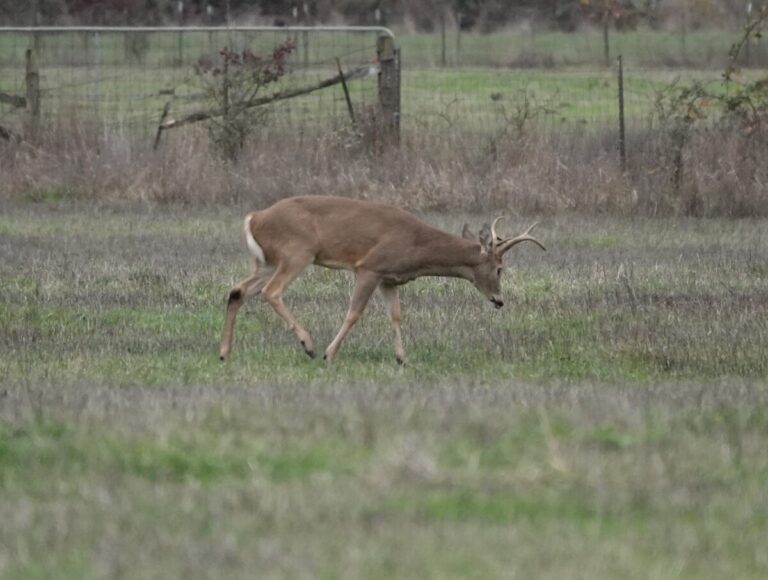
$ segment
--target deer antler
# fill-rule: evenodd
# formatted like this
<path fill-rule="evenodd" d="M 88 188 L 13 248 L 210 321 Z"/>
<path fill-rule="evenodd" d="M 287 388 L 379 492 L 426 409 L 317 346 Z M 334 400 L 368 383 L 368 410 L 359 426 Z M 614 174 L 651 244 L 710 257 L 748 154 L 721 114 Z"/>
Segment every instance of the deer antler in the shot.
<path fill-rule="evenodd" d="M 513 238 L 508 239 L 498 244 L 496 250 L 499 255 L 502 255 L 514 246 L 519 243 L 526 241 L 532 242 L 539 246 L 542 250 L 546 251 L 546 248 L 536 239 L 529 234 L 539 223 L 535 222 L 523 233 Z"/>
<path fill-rule="evenodd" d="M 493 222 L 491 228 L 492 239 L 492 243 L 495 244 L 503 239 L 496 233 L 496 227 L 497 223 L 506 218 L 503 215 L 496 218 Z"/>

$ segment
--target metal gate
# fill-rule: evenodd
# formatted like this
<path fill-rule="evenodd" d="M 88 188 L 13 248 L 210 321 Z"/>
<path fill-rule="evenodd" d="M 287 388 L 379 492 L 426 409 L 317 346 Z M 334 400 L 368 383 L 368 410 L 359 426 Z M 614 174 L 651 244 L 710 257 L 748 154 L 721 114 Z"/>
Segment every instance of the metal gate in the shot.
<path fill-rule="evenodd" d="M 269 99 L 269 125 L 273 130 L 303 132 L 349 121 L 351 116 L 375 109 L 389 127 L 397 128 L 399 121 L 399 60 L 392 32 L 382 27 L 280 27 L 234 26 L 230 27 L 30 27 L 0 28 L 0 127 L 6 134 L 19 135 L 61 123 L 74 123 L 141 138 L 154 135 L 164 110 L 168 119 L 188 119 L 211 110 L 196 64 L 219 58 L 223 49 L 236 54 L 270 55 L 275 47 L 290 42 L 293 48 L 286 62 L 286 73 L 259 98 Z"/>

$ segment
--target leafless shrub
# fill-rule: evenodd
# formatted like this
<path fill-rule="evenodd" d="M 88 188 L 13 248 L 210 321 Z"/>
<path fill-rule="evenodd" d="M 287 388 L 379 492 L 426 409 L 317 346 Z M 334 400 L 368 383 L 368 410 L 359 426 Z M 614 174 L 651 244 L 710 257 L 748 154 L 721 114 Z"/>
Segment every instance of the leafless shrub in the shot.
<path fill-rule="evenodd" d="M 195 77 L 212 109 L 217 113 L 208 120 L 207 127 L 212 141 L 218 150 L 228 159 L 236 159 L 243 147 L 246 139 L 256 128 L 264 124 L 267 112 L 266 108 L 253 108 L 255 101 L 267 87 L 280 80 L 287 72 L 287 60 L 296 45 L 289 39 L 275 47 L 270 55 L 262 56 L 255 54 L 248 48 L 240 52 L 225 47 L 214 57 L 201 57 L 194 66 Z"/>

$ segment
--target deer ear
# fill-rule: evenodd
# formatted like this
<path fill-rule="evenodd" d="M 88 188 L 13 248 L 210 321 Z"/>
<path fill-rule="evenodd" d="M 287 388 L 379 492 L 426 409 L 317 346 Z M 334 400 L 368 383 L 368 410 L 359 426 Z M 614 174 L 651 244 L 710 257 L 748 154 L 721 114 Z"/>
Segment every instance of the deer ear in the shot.
<path fill-rule="evenodd" d="M 471 229 L 469 225 L 465 223 L 463 227 L 462 232 L 461 234 L 463 238 L 471 240 L 476 240 L 477 236 Z"/>
<path fill-rule="evenodd" d="M 491 229 L 488 223 L 484 223 L 479 233 L 478 238 L 484 251 L 487 253 L 489 253 L 492 247 L 492 238 Z"/>

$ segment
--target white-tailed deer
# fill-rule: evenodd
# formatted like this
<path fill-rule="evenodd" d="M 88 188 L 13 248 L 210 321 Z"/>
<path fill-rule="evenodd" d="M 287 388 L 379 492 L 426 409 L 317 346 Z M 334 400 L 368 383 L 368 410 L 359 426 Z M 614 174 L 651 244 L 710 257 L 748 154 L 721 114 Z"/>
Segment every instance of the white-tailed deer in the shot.
<path fill-rule="evenodd" d="M 462 238 L 429 226 L 404 210 L 383 204 L 330 196 L 305 196 L 285 199 L 266 209 L 248 214 L 244 224 L 245 241 L 255 262 L 254 272 L 247 278 L 237 283 L 230 291 L 220 351 L 220 359 L 225 361 L 230 352 L 236 315 L 245 299 L 259 292 L 293 330 L 307 354 L 314 357 L 314 346 L 309 333 L 285 306 L 282 299 L 283 292 L 309 264 L 354 271 L 355 285 L 346 317 L 337 335 L 326 349 L 324 358 L 331 362 L 351 328 L 361 316 L 372 293 L 378 287 L 391 312 L 396 359 L 401 365 L 405 360 L 400 329 L 400 310 L 398 286 L 421 276 L 443 276 L 463 278 L 471 282 L 497 308 L 501 308 L 500 283 L 504 254 L 518 243 L 528 241 L 546 248 L 529 234 L 536 223 L 516 237 L 504 239 L 497 235 L 496 227 L 501 217 L 495 219 L 492 226 L 485 224 L 476 238 L 465 225 Z"/>

